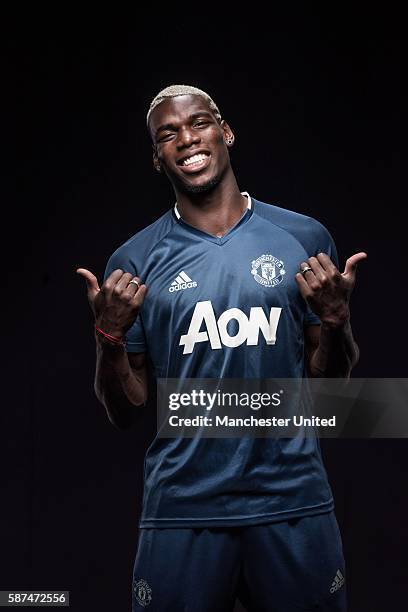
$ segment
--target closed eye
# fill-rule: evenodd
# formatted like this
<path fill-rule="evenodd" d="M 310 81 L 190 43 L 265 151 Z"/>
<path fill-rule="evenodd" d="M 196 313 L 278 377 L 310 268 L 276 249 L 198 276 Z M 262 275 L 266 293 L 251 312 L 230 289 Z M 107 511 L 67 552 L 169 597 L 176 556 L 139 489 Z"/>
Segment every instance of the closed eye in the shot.
<path fill-rule="evenodd" d="M 175 132 L 168 132 L 163 134 L 157 139 L 157 143 L 166 142 L 170 141 L 175 134 Z M 203 129 L 207 126 L 211 124 L 211 121 L 203 120 L 199 120 L 201 121 L 195 121 L 193 125 L 194 128 Z"/>
<path fill-rule="evenodd" d="M 158 140 L 157 138 L 157 142 L 165 142 L 171 139 L 174 135 L 174 133 L 169 133 L 162 135 Z"/>

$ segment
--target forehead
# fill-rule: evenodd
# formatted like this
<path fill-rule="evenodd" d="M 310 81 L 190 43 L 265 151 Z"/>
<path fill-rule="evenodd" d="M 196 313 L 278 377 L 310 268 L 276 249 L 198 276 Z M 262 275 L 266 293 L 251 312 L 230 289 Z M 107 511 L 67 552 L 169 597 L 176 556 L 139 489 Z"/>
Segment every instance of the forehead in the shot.
<path fill-rule="evenodd" d="M 150 118 L 150 128 L 153 135 L 162 125 L 171 124 L 178 124 L 188 120 L 192 114 L 196 114 L 200 111 L 213 114 L 208 102 L 202 97 L 198 95 L 182 95 L 166 99 L 159 104 L 152 112 Z"/>

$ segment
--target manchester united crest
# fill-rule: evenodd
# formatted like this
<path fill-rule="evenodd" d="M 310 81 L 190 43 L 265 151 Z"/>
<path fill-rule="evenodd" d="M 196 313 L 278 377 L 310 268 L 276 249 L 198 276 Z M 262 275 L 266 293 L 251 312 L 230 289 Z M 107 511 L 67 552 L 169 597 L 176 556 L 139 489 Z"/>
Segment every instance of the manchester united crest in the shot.
<path fill-rule="evenodd" d="M 133 589 L 136 600 L 140 606 L 145 607 L 149 605 L 152 599 L 152 590 L 148 583 L 145 580 L 141 579 L 133 583 Z"/>
<path fill-rule="evenodd" d="M 251 273 L 256 281 L 262 285 L 268 287 L 273 287 L 281 283 L 285 274 L 284 264 L 283 261 L 278 259 L 272 255 L 268 254 L 264 254 L 250 263 L 252 267 Z"/>

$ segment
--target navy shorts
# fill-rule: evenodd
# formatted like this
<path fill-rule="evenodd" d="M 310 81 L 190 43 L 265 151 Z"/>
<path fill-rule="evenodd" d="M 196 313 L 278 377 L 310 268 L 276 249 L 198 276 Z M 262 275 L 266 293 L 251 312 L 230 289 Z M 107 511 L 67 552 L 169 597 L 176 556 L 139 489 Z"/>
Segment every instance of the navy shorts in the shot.
<path fill-rule="evenodd" d="M 345 567 L 340 533 L 334 511 L 327 513 L 261 525 L 227 528 L 152 528 L 140 530 L 138 548 L 134 566 L 132 588 L 132 611 L 139 612 L 144 609 L 149 612 L 232 612 L 237 597 L 249 612 L 346 611 Z"/>

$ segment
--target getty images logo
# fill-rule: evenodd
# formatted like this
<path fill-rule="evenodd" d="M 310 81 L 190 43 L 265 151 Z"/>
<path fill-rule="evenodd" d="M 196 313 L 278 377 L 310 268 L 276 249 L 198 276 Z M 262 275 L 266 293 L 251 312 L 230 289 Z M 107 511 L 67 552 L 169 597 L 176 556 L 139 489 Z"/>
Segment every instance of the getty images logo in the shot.
<path fill-rule="evenodd" d="M 232 308 L 224 311 L 216 321 L 214 310 L 211 301 L 203 301 L 196 304 L 188 330 L 187 334 L 180 336 L 179 346 L 184 346 L 183 354 L 189 354 L 193 352 L 196 343 L 209 341 L 212 349 L 221 349 L 222 345 L 234 348 L 246 342 L 247 345 L 258 345 L 260 331 L 268 345 L 274 345 L 276 341 L 276 333 L 282 308 L 271 307 L 269 314 L 269 321 L 262 307 L 251 307 L 249 317 L 238 308 Z M 238 332 L 234 335 L 230 335 L 228 331 L 228 323 L 234 319 L 238 325 Z M 207 331 L 199 331 L 204 323 Z"/>
<path fill-rule="evenodd" d="M 173 292 L 182 290 L 195 287 L 197 286 L 197 282 L 192 280 L 184 271 L 181 271 L 169 288 L 169 292 Z"/>

